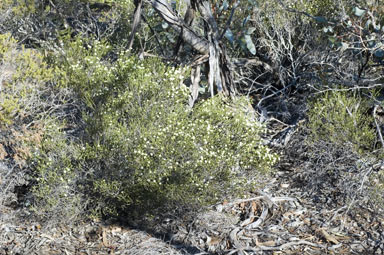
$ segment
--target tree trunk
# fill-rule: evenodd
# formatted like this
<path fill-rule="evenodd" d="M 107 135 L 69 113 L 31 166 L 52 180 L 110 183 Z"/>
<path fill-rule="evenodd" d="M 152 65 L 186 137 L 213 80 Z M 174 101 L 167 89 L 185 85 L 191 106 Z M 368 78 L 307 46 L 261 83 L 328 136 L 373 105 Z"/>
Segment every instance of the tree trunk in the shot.
<path fill-rule="evenodd" d="M 199 10 L 203 20 L 207 21 L 208 33 L 207 39 L 195 33 L 189 25 L 185 23 L 183 19 L 173 11 L 166 0 L 150 0 L 151 5 L 157 12 L 163 20 L 167 22 L 172 28 L 180 34 L 184 42 L 190 44 L 193 48 L 195 50 L 201 54 L 205 55 L 209 55 L 209 70 L 208 79 L 212 97 L 216 92 L 223 93 L 228 96 L 235 94 L 235 89 L 233 85 L 233 78 L 229 67 L 230 63 L 229 59 L 223 46 L 220 42 L 220 34 L 216 20 L 213 15 L 209 1 L 205 0 L 191 0 L 191 5 L 193 5 L 195 9 Z"/>

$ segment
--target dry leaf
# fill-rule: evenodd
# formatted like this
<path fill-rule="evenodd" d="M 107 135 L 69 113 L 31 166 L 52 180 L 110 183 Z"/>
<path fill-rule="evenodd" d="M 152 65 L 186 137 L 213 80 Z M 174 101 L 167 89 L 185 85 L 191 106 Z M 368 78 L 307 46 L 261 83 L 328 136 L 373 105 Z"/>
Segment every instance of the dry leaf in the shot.
<path fill-rule="evenodd" d="M 268 241 L 262 242 L 258 242 L 258 246 L 276 246 L 276 242 L 272 240 Z"/>
<path fill-rule="evenodd" d="M 332 236 L 325 231 L 325 229 L 320 229 L 320 231 L 319 231 L 322 236 L 329 242 L 333 243 L 334 244 L 339 244 L 339 241 L 333 236 Z"/>
<path fill-rule="evenodd" d="M 251 212 L 255 213 L 257 210 L 257 205 L 255 201 L 252 201 L 251 204 Z"/>
<path fill-rule="evenodd" d="M 114 234 L 118 233 L 122 231 L 122 228 L 120 227 L 113 227 L 111 230 L 112 234 Z"/>
<path fill-rule="evenodd" d="M 4 160 L 8 154 L 7 153 L 3 145 L 1 143 L 0 146 L 0 160 Z"/>
<path fill-rule="evenodd" d="M 107 238 L 107 233 L 105 228 L 103 228 L 102 236 L 102 240 L 103 244 L 105 247 L 109 247 L 109 244 Z"/>
<path fill-rule="evenodd" d="M 244 227 L 254 222 L 255 218 L 256 217 L 250 217 L 248 218 L 242 222 L 240 226 L 243 227 Z"/>
<path fill-rule="evenodd" d="M 207 235 L 207 243 L 209 246 L 218 244 L 220 243 L 222 239 L 221 238 L 216 236 L 212 236 L 212 237 Z"/>

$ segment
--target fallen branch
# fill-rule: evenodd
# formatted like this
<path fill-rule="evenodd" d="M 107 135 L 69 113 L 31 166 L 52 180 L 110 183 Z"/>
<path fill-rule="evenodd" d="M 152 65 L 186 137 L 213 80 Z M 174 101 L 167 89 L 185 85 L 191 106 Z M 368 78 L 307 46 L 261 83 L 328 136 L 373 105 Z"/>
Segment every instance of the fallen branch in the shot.
<path fill-rule="evenodd" d="M 303 240 L 298 240 L 300 241 L 296 241 L 283 244 L 279 246 L 274 246 L 270 247 L 266 246 L 260 246 L 258 247 L 260 250 L 267 251 L 279 250 L 280 251 L 284 250 L 292 246 L 299 245 L 306 245 L 314 247 L 316 247 L 324 249 L 326 248 L 326 246 L 319 244 L 318 244 Z"/>

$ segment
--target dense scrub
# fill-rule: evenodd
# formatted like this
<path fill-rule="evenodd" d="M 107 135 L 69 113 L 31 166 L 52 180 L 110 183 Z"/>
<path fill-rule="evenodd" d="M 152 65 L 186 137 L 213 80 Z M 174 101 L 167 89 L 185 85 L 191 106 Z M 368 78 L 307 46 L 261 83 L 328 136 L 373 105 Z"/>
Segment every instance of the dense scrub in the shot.
<path fill-rule="evenodd" d="M 278 158 L 263 144 L 260 136 L 265 128 L 257 122 L 249 108 L 249 102 L 244 98 L 229 100 L 220 96 L 201 101 L 193 110 L 188 105 L 189 89 L 182 83 L 188 69 L 176 69 L 165 65 L 157 59 L 141 61 L 121 51 L 113 62 L 107 58 L 111 48 L 105 43 L 90 39 L 86 41 L 78 38 L 67 43 L 63 55 L 55 54 L 50 58 L 51 68 L 42 63 L 33 75 L 45 74 L 47 78 L 38 80 L 50 93 L 71 90 L 75 99 L 77 112 L 65 112 L 61 115 L 54 111 L 40 112 L 38 102 L 48 104 L 50 99 L 41 93 L 39 101 L 29 97 L 39 92 L 39 86 L 31 86 L 29 93 L 23 94 L 38 112 L 29 118 L 40 124 L 38 143 L 25 144 L 24 150 L 33 150 L 24 157 L 28 162 L 28 175 L 32 184 L 31 191 L 27 202 L 36 214 L 44 218 L 49 218 L 60 214 L 66 219 L 71 220 L 85 210 L 96 216 L 107 215 L 116 216 L 120 213 L 129 213 L 132 208 L 150 210 L 165 204 L 174 205 L 186 203 L 199 204 L 210 204 L 221 199 L 255 189 L 260 173 L 266 173 Z M 15 124 L 14 129 L 21 128 L 22 124 L 13 123 L 28 104 L 18 105 L 21 94 L 10 107 L 8 96 L 19 96 L 4 91 L 2 95 L 3 103 L 1 110 L 4 125 Z M 16 78 L 8 85 L 11 91 L 22 85 L 22 80 Z M 20 62 L 30 68 L 38 62 L 32 58 Z M 76 130 L 83 129 L 76 138 L 72 133 Z M 34 114 L 30 108 L 27 114 Z M 47 81 L 54 86 L 49 88 Z M 55 72 L 55 79 L 50 73 Z M 3 50 L 7 55 L 9 50 Z M 29 71 L 23 67 L 23 72 Z"/>
<path fill-rule="evenodd" d="M 305 151 L 304 155 L 296 155 L 300 158 L 306 158 L 306 172 L 301 177 L 302 183 L 313 195 L 312 199 L 317 203 L 324 203 L 324 206 L 331 206 L 344 203 L 351 206 L 357 201 L 363 206 L 375 204 L 380 206 L 381 200 L 378 195 L 375 200 L 370 200 L 377 193 L 379 178 L 383 173 L 378 160 L 382 155 L 380 143 L 377 139 L 374 117 L 369 112 L 370 106 L 365 99 L 355 92 L 333 91 L 317 97 L 309 102 L 308 123 L 303 128 L 306 133 L 303 144 L 292 145 L 294 150 Z M 301 145 L 305 148 L 298 149 Z"/>
<path fill-rule="evenodd" d="M 310 111 L 308 112 L 309 120 L 308 126 L 312 133 L 311 137 L 314 142 L 323 141 L 328 141 L 336 146 L 341 146 L 360 153 L 371 151 L 375 148 L 375 128 L 372 126 L 374 122 L 373 117 L 367 114 L 369 108 L 367 102 L 362 98 L 357 95 L 353 95 L 343 92 L 332 92 L 326 94 L 314 102 L 310 106 Z"/>
<path fill-rule="evenodd" d="M 278 149 L 292 160 L 306 161 L 306 171 L 301 177 L 302 189 L 329 198 L 328 204 L 352 207 L 358 202 L 374 204 L 373 208 L 382 208 L 383 194 L 383 95 L 384 26 L 382 1 L 285 1 L 207 1 L 214 21 L 205 19 L 202 7 L 195 9 L 196 18 L 187 25 L 180 21 L 188 8 L 186 3 L 178 0 L 164 9 L 177 20 L 167 20 L 155 4 L 162 1 L 132 1 L 69 1 L 4 1 L 0 9 L 0 148 L 1 176 L 2 205 L 22 208 L 41 219 L 58 219 L 69 222 L 85 213 L 86 217 L 123 217 L 130 213 L 142 216 L 187 207 L 194 209 L 248 194 L 265 185 L 265 178 L 278 160 Z M 194 41 L 209 47 L 200 51 L 180 36 L 185 30 L 192 31 L 200 40 Z M 219 93 L 226 81 L 234 89 L 229 93 Z M 132 34 L 134 14 L 141 21 Z M 297 130 L 301 139 L 290 141 Z M 173 56 L 179 40 L 179 55 Z M 305 148 L 299 156 L 297 148 Z"/>

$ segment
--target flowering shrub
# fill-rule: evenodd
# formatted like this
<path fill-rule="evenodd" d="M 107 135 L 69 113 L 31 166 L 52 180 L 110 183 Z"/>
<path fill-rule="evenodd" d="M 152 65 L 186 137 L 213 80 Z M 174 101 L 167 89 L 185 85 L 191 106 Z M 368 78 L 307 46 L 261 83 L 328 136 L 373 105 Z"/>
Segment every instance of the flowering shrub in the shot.
<path fill-rule="evenodd" d="M 108 61 L 109 46 L 102 42 L 78 39 L 69 44 L 64 57 L 56 60 L 61 69 L 63 80 L 63 86 L 69 86 L 78 92 L 84 103 L 84 120 L 86 124 L 86 144 L 82 149 L 81 158 L 91 186 L 92 196 L 97 202 L 100 213 L 116 215 L 130 206 L 155 207 L 166 202 L 204 204 L 211 203 L 224 197 L 240 193 L 255 184 L 259 173 L 268 171 L 278 158 L 262 142 L 260 136 L 264 129 L 260 124 L 250 118 L 246 112 L 248 102 L 244 97 L 231 101 L 220 96 L 203 101 L 192 110 L 188 106 L 189 89 L 183 84 L 187 69 L 177 69 L 164 65 L 158 58 L 141 61 L 129 56 L 127 52 L 121 52 L 114 61 Z"/>
<path fill-rule="evenodd" d="M 79 168 L 80 156 L 80 146 L 68 138 L 64 131 L 63 133 L 64 125 L 54 119 L 46 120 L 40 143 L 38 148 L 29 158 L 29 162 L 33 171 L 32 175 L 34 183 L 31 189 L 32 198 L 26 203 L 31 205 L 30 209 L 38 216 L 42 218 L 51 220 L 60 217 L 62 222 L 75 218 L 83 212 L 85 204 L 81 192 L 81 181 L 78 176 L 82 172 Z"/>
<path fill-rule="evenodd" d="M 131 203 L 138 204 L 171 201 L 210 203 L 229 195 L 233 195 L 250 188 L 256 183 L 257 172 L 266 172 L 276 160 L 276 155 L 272 154 L 269 149 L 262 145 L 259 133 L 263 130 L 257 123 L 248 121 L 239 109 L 234 109 L 225 103 L 223 98 L 218 97 L 202 103 L 193 111 L 187 108 L 184 102 L 173 101 L 174 104 L 149 100 L 139 105 L 140 101 L 130 109 L 123 110 L 127 104 L 134 104 L 132 98 L 124 99 L 111 107 L 109 112 L 100 117 L 98 126 L 106 128 L 97 131 L 97 143 L 85 149 L 85 154 L 92 163 L 99 161 L 99 165 L 104 165 L 95 176 L 103 176 L 95 181 L 95 191 L 100 193 L 103 201 L 108 201 L 101 207 L 108 210 L 112 206 L 127 206 Z M 172 84 L 160 84 L 155 88 L 151 88 L 161 95 L 172 89 Z M 174 91 L 183 95 L 183 89 L 179 88 Z M 145 91 L 140 91 L 137 97 L 142 97 Z M 109 202 L 116 201 L 114 205 Z M 237 108 L 242 104 L 238 103 Z"/>
<path fill-rule="evenodd" d="M 303 1 L 302 3 L 298 4 L 299 10 L 301 6 L 305 11 L 314 16 L 319 16 L 332 17 L 340 7 L 337 5 L 341 3 L 336 4 L 334 1 L 328 0 L 324 0 L 318 1 L 320 0 L 316 0 L 314 1 Z"/>
<path fill-rule="evenodd" d="M 80 214 L 88 201 L 95 213 L 115 216 L 133 206 L 153 208 L 165 203 L 179 203 L 208 204 L 232 195 L 237 195 L 255 186 L 260 174 L 268 171 L 278 158 L 262 142 L 260 135 L 265 129 L 247 114 L 247 98 L 228 99 L 218 96 L 201 102 L 192 109 L 188 106 L 189 89 L 182 83 L 189 70 L 169 67 L 157 59 L 139 60 L 123 52 L 111 58 L 111 47 L 103 41 L 78 39 L 65 41 L 62 54 L 55 52 L 49 57 L 50 68 L 37 51 L 16 48 L 16 42 L 8 35 L 1 35 L 0 51 L 3 61 L 1 67 L 11 70 L 9 77 L 2 76 L 4 80 L 0 98 L 1 127 L 12 127 L 16 130 L 26 130 L 17 133 L 20 150 L 18 157 L 29 162 L 30 175 L 33 185 L 25 202 L 39 216 L 45 218 L 60 215 L 67 219 Z M 67 100 L 77 104 L 76 108 L 82 110 L 82 116 L 76 117 L 58 109 L 65 108 Z M 75 137 L 66 133 L 70 123 L 82 132 Z M 74 91 L 70 98 L 60 97 L 61 91 Z M 51 94 L 55 91 L 60 93 L 51 101 Z M 71 118 L 81 118 L 78 122 L 71 122 Z"/>

